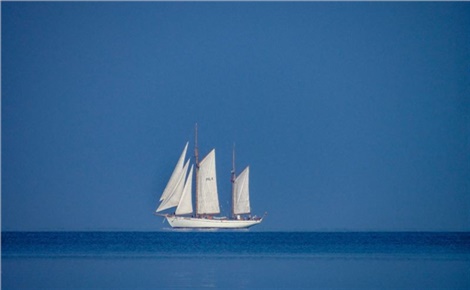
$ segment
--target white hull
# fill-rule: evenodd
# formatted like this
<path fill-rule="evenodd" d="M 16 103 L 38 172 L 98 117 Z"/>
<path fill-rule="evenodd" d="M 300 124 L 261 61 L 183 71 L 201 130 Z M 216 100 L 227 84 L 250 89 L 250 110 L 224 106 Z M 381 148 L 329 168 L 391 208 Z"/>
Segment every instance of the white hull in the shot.
<path fill-rule="evenodd" d="M 170 215 L 165 217 L 172 228 L 221 228 L 228 229 L 247 228 L 255 225 L 261 223 L 262 219 L 242 220 L 220 219 L 216 219 L 198 218 L 179 216 Z"/>

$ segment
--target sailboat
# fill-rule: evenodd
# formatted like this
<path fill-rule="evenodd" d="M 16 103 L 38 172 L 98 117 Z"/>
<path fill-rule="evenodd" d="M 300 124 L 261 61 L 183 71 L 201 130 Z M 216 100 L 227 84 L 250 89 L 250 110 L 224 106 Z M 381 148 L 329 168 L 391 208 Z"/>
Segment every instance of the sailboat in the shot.
<path fill-rule="evenodd" d="M 197 124 L 195 130 L 195 165 L 189 168 L 190 160 L 184 162 L 189 143 L 187 142 L 182 152 L 167 184 L 160 198 L 160 203 L 154 214 L 165 217 L 172 228 L 215 228 L 234 229 L 247 228 L 261 223 L 264 217 L 251 217 L 251 212 L 249 194 L 249 167 L 246 167 L 237 177 L 235 173 L 235 149 L 233 152 L 233 160 L 231 176 L 232 188 L 232 218 L 215 216 L 220 214 L 220 210 L 217 186 L 216 169 L 216 156 L 215 149 L 212 149 L 199 163 L 198 159 L 197 134 Z M 193 213 L 192 196 L 193 169 L 195 169 L 195 200 L 196 206 Z M 159 213 L 166 210 L 176 207 L 175 213 L 167 214 Z"/>

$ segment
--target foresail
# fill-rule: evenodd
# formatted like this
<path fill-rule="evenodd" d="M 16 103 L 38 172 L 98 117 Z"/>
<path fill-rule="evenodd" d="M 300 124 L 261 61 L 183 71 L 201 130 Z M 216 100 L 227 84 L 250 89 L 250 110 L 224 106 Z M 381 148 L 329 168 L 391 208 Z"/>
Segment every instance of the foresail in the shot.
<path fill-rule="evenodd" d="M 193 212 L 192 201 L 192 194 L 191 196 L 192 188 L 193 167 L 192 165 L 189 174 L 186 179 L 181 197 L 175 213 L 176 214 L 178 215 L 189 214 Z"/>
<path fill-rule="evenodd" d="M 160 201 L 162 201 L 165 199 L 174 191 L 177 184 L 182 171 L 183 171 L 183 165 L 188 146 L 189 142 L 187 142 L 181 155 L 168 182 L 168 183 L 161 196 Z"/>
<path fill-rule="evenodd" d="M 220 213 L 219 202 L 218 198 L 217 185 L 216 175 L 215 154 L 215 148 L 199 163 L 198 182 L 198 192 L 196 193 L 198 196 L 197 201 L 197 210 L 198 214 L 216 214 Z"/>
<path fill-rule="evenodd" d="M 180 200 L 183 193 L 184 183 L 188 167 L 189 167 L 189 160 L 188 160 L 185 165 L 182 171 L 181 172 L 176 185 L 174 189 L 162 202 L 156 211 L 157 212 L 159 212 L 169 208 L 177 206 Z"/>
<path fill-rule="evenodd" d="M 251 212 L 250 206 L 249 193 L 249 167 L 246 167 L 238 177 L 236 178 L 234 186 L 234 214 L 247 214 Z"/>

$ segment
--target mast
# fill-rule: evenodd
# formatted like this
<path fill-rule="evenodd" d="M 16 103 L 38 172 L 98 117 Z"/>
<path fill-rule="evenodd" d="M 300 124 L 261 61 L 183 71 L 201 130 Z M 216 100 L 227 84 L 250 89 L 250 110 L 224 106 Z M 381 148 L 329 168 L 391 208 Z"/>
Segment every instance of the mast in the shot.
<path fill-rule="evenodd" d="M 232 169 L 231 174 L 232 192 L 232 204 L 231 209 L 232 217 L 235 218 L 234 208 L 235 202 L 235 181 L 236 177 L 235 168 L 235 143 L 233 144 L 232 161 Z"/>
<path fill-rule="evenodd" d="M 198 145 L 197 141 L 198 137 L 197 132 L 198 127 L 197 126 L 197 122 L 195 125 L 195 145 L 194 149 L 195 159 L 195 168 L 196 166 L 195 181 L 195 217 L 198 217 L 198 178 L 199 168 L 198 149 Z"/>

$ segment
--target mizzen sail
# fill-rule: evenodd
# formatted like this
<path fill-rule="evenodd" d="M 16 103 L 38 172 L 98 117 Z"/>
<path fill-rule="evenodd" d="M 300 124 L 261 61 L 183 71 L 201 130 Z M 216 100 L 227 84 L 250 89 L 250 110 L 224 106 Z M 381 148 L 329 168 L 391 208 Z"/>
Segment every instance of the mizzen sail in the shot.
<path fill-rule="evenodd" d="M 234 199 L 233 197 L 234 204 L 233 206 L 234 214 L 249 214 L 251 211 L 250 207 L 249 192 L 249 167 L 246 167 L 242 172 L 236 179 L 234 183 Z"/>

